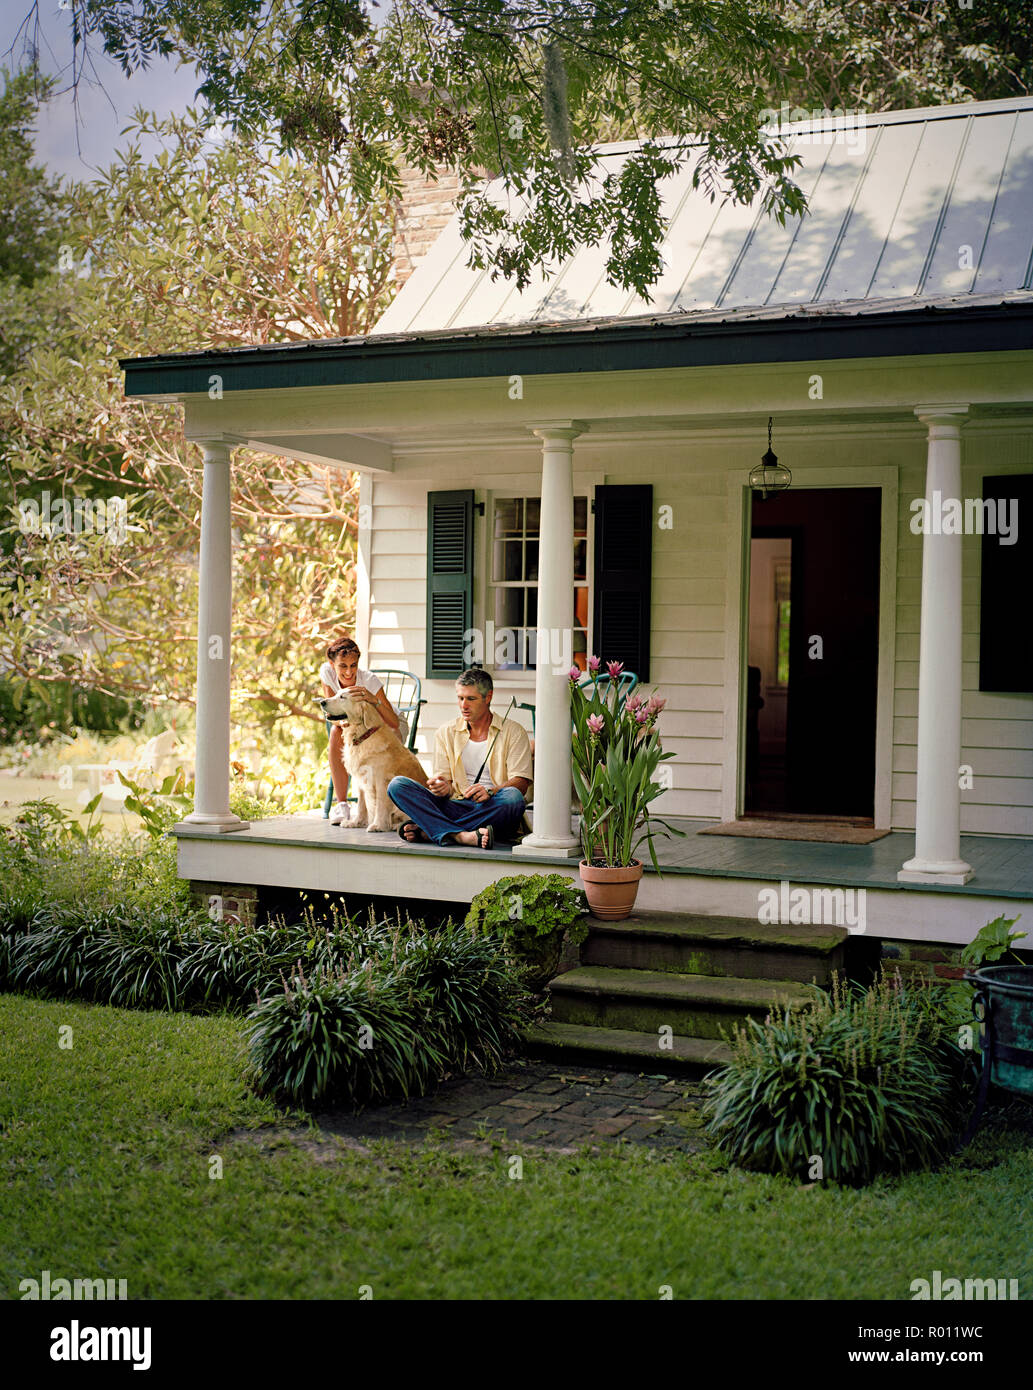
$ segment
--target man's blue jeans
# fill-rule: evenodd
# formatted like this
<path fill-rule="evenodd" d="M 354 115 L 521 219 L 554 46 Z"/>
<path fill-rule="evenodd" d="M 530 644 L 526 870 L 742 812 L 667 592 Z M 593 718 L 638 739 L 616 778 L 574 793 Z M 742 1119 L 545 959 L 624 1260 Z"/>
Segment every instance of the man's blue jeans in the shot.
<path fill-rule="evenodd" d="M 447 836 L 491 825 L 500 838 L 513 838 L 525 808 L 525 798 L 515 787 L 504 788 L 493 793 L 488 801 L 458 800 L 435 796 L 415 780 L 404 776 L 395 776 L 388 786 L 389 797 L 434 843 L 442 844 Z"/>

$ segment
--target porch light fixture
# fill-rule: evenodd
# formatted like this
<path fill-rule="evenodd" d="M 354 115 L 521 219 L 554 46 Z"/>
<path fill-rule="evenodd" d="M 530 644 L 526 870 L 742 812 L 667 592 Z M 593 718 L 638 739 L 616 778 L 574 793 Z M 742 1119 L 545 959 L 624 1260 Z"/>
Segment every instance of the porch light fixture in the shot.
<path fill-rule="evenodd" d="M 752 469 L 749 478 L 751 489 L 755 492 L 759 491 L 762 500 L 766 500 L 769 493 L 786 490 L 791 484 L 792 475 L 788 467 L 779 464 L 778 459 L 771 448 L 772 418 L 768 419 L 768 448 L 760 463 Z"/>

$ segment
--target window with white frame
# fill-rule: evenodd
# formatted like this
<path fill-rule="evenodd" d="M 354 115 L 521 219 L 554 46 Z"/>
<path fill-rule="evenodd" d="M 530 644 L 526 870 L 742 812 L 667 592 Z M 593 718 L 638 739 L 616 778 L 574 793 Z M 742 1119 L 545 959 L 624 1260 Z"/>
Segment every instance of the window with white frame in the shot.
<path fill-rule="evenodd" d="M 500 672 L 534 671 L 536 664 L 536 634 L 538 615 L 540 497 L 493 495 L 487 516 L 488 562 L 485 591 L 486 643 L 485 662 Z M 587 667 L 589 619 L 589 561 L 588 528 L 589 508 L 587 496 L 575 496 L 573 537 L 574 583 L 572 596 L 573 664 L 583 671 Z"/>

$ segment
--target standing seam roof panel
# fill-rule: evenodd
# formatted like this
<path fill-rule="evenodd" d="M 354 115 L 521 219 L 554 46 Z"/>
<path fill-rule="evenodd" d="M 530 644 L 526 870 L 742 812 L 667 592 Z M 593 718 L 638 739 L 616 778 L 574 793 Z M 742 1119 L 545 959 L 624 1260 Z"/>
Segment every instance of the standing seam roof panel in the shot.
<path fill-rule="evenodd" d="M 794 176 L 810 197 L 805 218 L 763 221 L 760 197 L 748 206 L 710 201 L 703 190 L 691 188 L 693 156 L 681 172 L 662 186 L 663 206 L 671 221 L 662 247 L 665 267 L 647 299 L 605 281 L 606 244 L 579 248 L 550 279 L 540 270 L 524 291 L 465 265 L 469 253 L 459 236 L 457 214 L 376 325 L 374 334 L 454 330 L 492 324 L 555 323 L 659 313 L 766 306 L 892 301 L 923 297 L 1005 294 L 1030 286 L 1033 270 L 1033 98 L 875 115 L 861 133 L 872 148 L 855 155 L 841 123 L 804 124 L 782 130 L 805 160 Z M 620 167 L 630 145 L 604 147 L 600 157 L 610 167 Z M 507 196 L 497 180 L 490 195 L 501 202 Z"/>

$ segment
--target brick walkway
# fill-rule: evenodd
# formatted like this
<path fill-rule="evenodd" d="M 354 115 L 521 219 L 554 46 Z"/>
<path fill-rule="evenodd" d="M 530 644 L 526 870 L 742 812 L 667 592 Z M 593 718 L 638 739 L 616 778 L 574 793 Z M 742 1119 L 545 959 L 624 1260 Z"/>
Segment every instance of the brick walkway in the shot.
<path fill-rule="evenodd" d="M 493 1078 L 467 1077 L 444 1082 L 436 1091 L 422 1098 L 370 1107 L 359 1114 L 342 1110 L 318 1113 L 313 1117 L 321 1130 L 354 1140 L 390 1138 L 423 1143 L 434 1130 L 459 1149 L 490 1152 L 493 1140 L 519 1141 L 529 1146 L 570 1152 L 585 1144 L 597 1147 L 604 1143 L 635 1142 L 662 1149 L 696 1152 L 708 1146 L 700 1131 L 699 1108 L 703 1088 L 691 1079 L 641 1075 L 591 1067 L 573 1067 L 554 1061 L 518 1060 Z"/>

